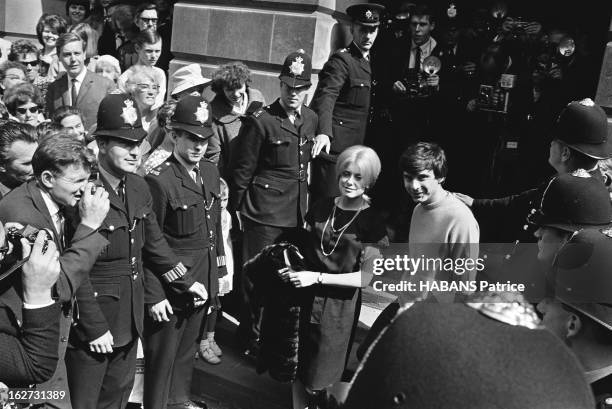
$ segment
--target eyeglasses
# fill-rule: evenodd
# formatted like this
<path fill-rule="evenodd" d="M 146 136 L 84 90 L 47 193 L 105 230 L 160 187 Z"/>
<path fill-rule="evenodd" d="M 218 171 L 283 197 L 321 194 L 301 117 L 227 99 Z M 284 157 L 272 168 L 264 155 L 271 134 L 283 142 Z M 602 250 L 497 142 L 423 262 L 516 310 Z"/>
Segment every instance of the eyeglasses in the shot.
<path fill-rule="evenodd" d="M 140 17 L 141 20 L 146 24 L 157 24 L 158 20 L 157 18 L 144 18 Z"/>
<path fill-rule="evenodd" d="M 21 107 L 16 108 L 16 112 L 21 115 L 25 115 L 28 112 L 32 114 L 36 114 L 39 112 L 39 108 L 38 106 L 34 106 L 34 107 L 25 108 Z"/>
<path fill-rule="evenodd" d="M 146 90 L 158 91 L 159 89 L 159 85 L 140 84 L 137 84 L 137 87 L 139 91 L 148 91 Z"/>
<path fill-rule="evenodd" d="M 32 61 L 21 61 L 21 65 L 22 64 L 26 66 L 31 65 L 29 66 L 35 67 L 39 65 L 39 61 L 38 60 L 34 60 Z"/>

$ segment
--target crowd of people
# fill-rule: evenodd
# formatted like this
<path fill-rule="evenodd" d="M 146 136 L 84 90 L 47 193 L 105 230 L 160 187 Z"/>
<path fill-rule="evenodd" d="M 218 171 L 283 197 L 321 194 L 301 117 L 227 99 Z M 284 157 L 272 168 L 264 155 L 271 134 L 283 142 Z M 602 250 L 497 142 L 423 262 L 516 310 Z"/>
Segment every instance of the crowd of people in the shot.
<path fill-rule="evenodd" d="M 452 2 L 439 9 L 403 1 L 388 7 L 368 2 L 349 6 L 351 42 L 328 57 L 314 88 L 311 55 L 300 49 L 286 56 L 279 73 L 278 98 L 266 102 L 245 62 L 227 62 L 205 79 L 198 64 L 184 65 L 168 76 L 173 1 L 66 0 L 66 15 L 43 14 L 36 27 L 38 42 L 15 40 L 0 65 L 0 383 L 33 392 L 27 404 L 37 408 L 125 408 L 129 403 L 139 359 L 144 359 L 143 408 L 206 408 L 190 398 L 195 356 L 212 365 L 221 363 L 223 353 L 214 336 L 221 310 L 230 310 L 240 322 L 235 335 L 243 354 L 278 381 L 292 382 L 292 408 L 438 408 L 442 407 L 575 408 L 612 407 L 612 311 L 607 274 L 612 268 L 612 199 L 606 161 L 612 157 L 612 139 L 606 113 L 592 101 L 585 41 L 570 30 L 516 17 L 504 1 L 466 10 Z M 485 260 L 486 268 L 424 269 L 400 276 L 401 283 L 420 283 L 419 290 L 401 291 L 382 312 L 357 350 L 360 363 L 348 389 L 338 392 L 354 342 L 364 288 L 379 274 L 374 266 L 403 252 L 414 259 Z M 436 283 L 470 284 L 486 280 L 525 284 L 524 292 L 441 291 Z M 507 243 L 496 262 L 495 247 L 486 243 Z M 492 200 L 471 196 L 514 194 Z"/>

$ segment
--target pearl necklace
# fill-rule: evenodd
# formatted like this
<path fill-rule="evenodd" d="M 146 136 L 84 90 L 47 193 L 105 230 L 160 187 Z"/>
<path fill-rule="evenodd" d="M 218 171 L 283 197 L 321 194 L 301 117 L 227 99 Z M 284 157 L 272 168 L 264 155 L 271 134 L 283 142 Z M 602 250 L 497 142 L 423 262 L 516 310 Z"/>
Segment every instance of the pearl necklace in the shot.
<path fill-rule="evenodd" d="M 335 221 L 335 217 L 337 206 L 334 202 L 334 206 L 332 212 L 328 217 L 324 226 L 323 230 L 321 234 L 320 244 L 320 248 L 323 255 L 327 257 L 331 255 L 335 250 L 343 234 L 357 217 L 363 209 L 363 202 L 358 209 L 355 214 L 345 225 L 338 229 L 335 229 L 333 226 Z M 333 233 L 339 233 L 334 245 L 330 251 L 326 252 L 324 244 L 324 236 L 329 224 L 331 219 L 330 242 L 333 242 Z"/>

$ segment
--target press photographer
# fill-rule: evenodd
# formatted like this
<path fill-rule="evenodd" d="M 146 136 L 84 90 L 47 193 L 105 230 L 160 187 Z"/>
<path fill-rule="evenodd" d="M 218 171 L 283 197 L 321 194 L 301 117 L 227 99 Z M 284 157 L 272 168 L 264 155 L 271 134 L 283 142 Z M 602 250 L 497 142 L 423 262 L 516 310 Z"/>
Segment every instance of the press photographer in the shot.
<path fill-rule="evenodd" d="M 0 382 L 15 387 L 44 382 L 52 376 L 57 366 L 60 310 L 60 304 L 52 298 L 52 288 L 58 279 L 60 271 L 59 254 L 56 244 L 48 240 L 46 231 L 39 231 L 33 244 L 24 238 L 20 239 L 22 254 L 11 254 L 19 248 L 7 242 L 5 228 L 0 223 L 0 259 L 2 263 L 0 274 L 4 274 L 12 265 L 3 261 L 12 255 L 27 260 L 20 269 L 0 281 L 0 374 Z"/>
<path fill-rule="evenodd" d="M 38 386 L 42 390 L 68 390 L 64 359 L 73 312 L 73 296 L 78 289 L 93 295 L 88 274 L 101 251 L 109 242 L 97 232 L 109 210 L 108 194 L 104 188 L 95 186 L 89 180 L 94 160 L 93 156 L 83 143 L 66 133 L 59 132 L 54 138 L 48 138 L 42 141 L 32 157 L 32 164 L 34 179 L 18 187 L 0 201 L 0 220 L 17 222 L 25 226 L 29 225 L 50 232 L 52 241 L 60 253 L 61 272 L 54 288 L 54 296 L 62 305 L 59 342 L 57 344 L 59 361 L 55 374 L 46 384 Z M 61 401 L 45 402 L 53 407 L 70 407 L 70 401 L 67 397 Z M 72 224 L 66 220 L 80 220 Z"/>

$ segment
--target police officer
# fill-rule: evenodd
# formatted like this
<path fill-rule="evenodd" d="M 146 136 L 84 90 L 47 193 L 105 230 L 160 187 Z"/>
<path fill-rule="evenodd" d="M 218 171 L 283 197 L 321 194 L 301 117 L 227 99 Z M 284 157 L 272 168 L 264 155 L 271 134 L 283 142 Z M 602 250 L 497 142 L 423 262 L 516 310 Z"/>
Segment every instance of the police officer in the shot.
<path fill-rule="evenodd" d="M 311 156 L 312 143 L 318 124 L 317 115 L 302 103 L 311 84 L 311 57 L 300 50 L 291 54 L 285 59 L 280 76 L 280 98 L 273 103 L 256 111 L 247 118 L 237 138 L 237 145 L 232 160 L 232 171 L 230 194 L 230 208 L 238 212 L 244 233 L 243 240 L 243 260 L 248 260 L 260 252 L 267 245 L 271 244 L 284 232 L 302 225 L 307 209 L 307 169 Z M 238 335 L 248 349 L 255 347 L 259 332 L 260 313 L 252 293 L 252 284 L 243 277 L 243 311 Z"/>
<path fill-rule="evenodd" d="M 598 168 L 598 161 L 612 157 L 612 140 L 609 136 L 607 117 L 603 109 L 587 98 L 583 100 L 571 102 L 560 114 L 553 127 L 548 162 L 558 174 L 570 173 L 583 168 L 593 177 L 599 180 L 610 188 L 610 179 Z M 533 240 L 527 226 L 524 222 L 526 216 L 537 209 L 541 201 L 542 195 L 548 183 L 543 183 L 539 187 L 525 191 L 515 195 L 497 199 L 475 199 L 457 192 L 458 197 L 471 207 L 481 227 L 481 237 L 483 242 L 513 242 L 517 239 L 526 242 Z"/>
<path fill-rule="evenodd" d="M 220 177 L 216 165 L 211 161 L 203 159 L 209 139 L 213 134 L 208 105 L 202 97 L 189 95 L 180 99 L 170 123 L 174 145 L 173 154 L 161 165 L 151 171 L 145 178 L 154 197 L 153 208 L 159 224 L 169 245 L 191 270 L 193 278 L 205 285 L 212 301 L 218 292 L 218 277 L 225 269 L 220 212 Z M 209 304 L 196 299 L 188 293 L 177 294 L 170 285 L 156 280 L 162 285 L 148 292 L 145 301 L 149 307 L 150 317 L 145 320 L 144 350 L 146 366 L 151 370 L 145 370 L 144 407 L 152 409 L 179 408 L 201 408 L 190 400 L 190 392 L 194 358 L 200 326 Z"/>
<path fill-rule="evenodd" d="M 612 408 L 612 300 L 610 294 L 610 271 L 612 271 L 612 229 L 584 229 L 573 236 L 558 252 L 555 261 L 554 296 L 538 304 L 538 309 L 543 315 L 543 324 L 563 341 L 575 354 L 585 370 L 586 380 L 590 383 L 596 398 L 598 409 Z"/>
<path fill-rule="evenodd" d="M 337 180 L 335 174 L 335 161 L 338 154 L 348 147 L 364 143 L 368 120 L 372 87 L 372 74 L 370 62 L 370 51 L 378 34 L 378 30 L 385 7 L 378 4 L 370 3 L 351 5 L 346 11 L 352 18 L 351 33 L 354 39 L 349 46 L 334 53 L 326 63 L 319 74 L 319 81 L 310 107 L 319 115 L 319 128 L 313 148 L 313 156 L 318 157 L 313 162 L 311 170 L 311 193 L 314 200 L 324 197 L 339 195 Z"/>
<path fill-rule="evenodd" d="M 555 409 L 562 408 L 585 409 L 594 408 L 593 399 L 578 362 L 562 343 L 547 331 L 537 326 L 539 320 L 532 307 L 511 295 L 493 293 L 471 299 L 466 303 L 442 303 L 420 302 L 398 314 L 385 332 L 381 335 L 357 370 L 343 409 L 412 409 L 455 408 L 459 409 L 484 408 L 523 409 L 528 408 Z"/>
<path fill-rule="evenodd" d="M 179 293 L 192 292 L 206 300 L 207 294 L 203 284 L 197 281 L 178 260 L 164 238 L 152 209 L 152 196 L 144 179 L 134 174 L 140 162 L 140 146 L 146 135 L 141 124 L 141 117 L 134 100 L 124 94 L 109 94 L 102 101 L 98 111 L 96 137 L 99 150 L 99 170 L 98 181 L 109 193 L 110 209 L 99 231 L 110 243 L 97 259 L 90 273 L 93 296 L 76 291 L 79 313 L 72 331 L 66 360 L 72 403 L 75 408 L 125 408 L 134 380 L 136 365 L 137 340 L 143 333 L 145 284 L 161 279 Z M 155 275 L 145 280 L 143 274 Z"/>

